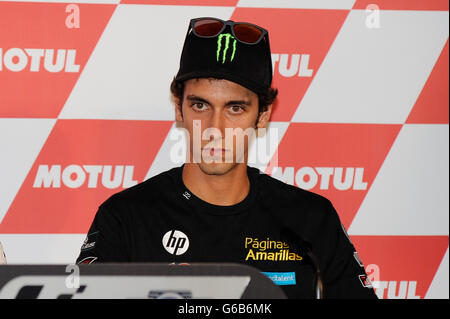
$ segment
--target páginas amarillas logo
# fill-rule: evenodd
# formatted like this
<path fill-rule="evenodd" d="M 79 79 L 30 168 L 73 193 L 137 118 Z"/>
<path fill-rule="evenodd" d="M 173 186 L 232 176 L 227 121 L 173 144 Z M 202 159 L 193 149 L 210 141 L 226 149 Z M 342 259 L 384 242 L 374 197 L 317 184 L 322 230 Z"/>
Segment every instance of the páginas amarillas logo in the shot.
<path fill-rule="evenodd" d="M 248 251 L 245 260 L 248 261 L 301 261 L 303 258 L 297 254 L 289 250 L 289 245 L 281 241 L 276 241 L 269 238 L 263 239 L 265 240 L 260 240 L 257 238 L 246 237 L 244 246 Z"/>

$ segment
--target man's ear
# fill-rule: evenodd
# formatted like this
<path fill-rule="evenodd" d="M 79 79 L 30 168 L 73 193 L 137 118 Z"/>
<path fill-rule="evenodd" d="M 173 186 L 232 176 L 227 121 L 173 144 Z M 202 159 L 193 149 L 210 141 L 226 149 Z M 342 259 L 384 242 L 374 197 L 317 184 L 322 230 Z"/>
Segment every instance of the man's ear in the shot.
<path fill-rule="evenodd" d="M 270 120 L 270 118 L 272 110 L 272 104 L 268 105 L 265 111 L 259 113 L 258 118 L 256 125 L 256 128 L 266 128 Z"/>
<path fill-rule="evenodd" d="M 181 101 L 178 99 L 174 98 L 175 112 L 175 117 L 177 122 L 183 122 L 183 118 L 182 109 Z"/>

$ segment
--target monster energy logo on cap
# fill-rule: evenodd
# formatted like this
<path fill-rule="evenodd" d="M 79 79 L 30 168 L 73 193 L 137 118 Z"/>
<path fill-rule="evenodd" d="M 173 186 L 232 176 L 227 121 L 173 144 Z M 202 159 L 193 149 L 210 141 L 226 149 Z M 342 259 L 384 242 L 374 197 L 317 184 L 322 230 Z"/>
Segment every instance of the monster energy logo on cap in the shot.
<path fill-rule="evenodd" d="M 218 35 L 217 46 L 216 59 L 218 63 L 220 59 L 220 55 L 222 48 L 222 38 L 225 38 L 225 43 L 222 54 L 222 62 L 220 63 L 224 64 L 226 61 L 226 55 L 228 50 L 230 46 L 230 39 L 234 40 L 233 41 L 232 47 L 233 47 L 231 55 L 230 62 L 233 61 L 236 49 L 236 42 L 237 42 L 235 38 L 232 34 L 228 33 Z"/>

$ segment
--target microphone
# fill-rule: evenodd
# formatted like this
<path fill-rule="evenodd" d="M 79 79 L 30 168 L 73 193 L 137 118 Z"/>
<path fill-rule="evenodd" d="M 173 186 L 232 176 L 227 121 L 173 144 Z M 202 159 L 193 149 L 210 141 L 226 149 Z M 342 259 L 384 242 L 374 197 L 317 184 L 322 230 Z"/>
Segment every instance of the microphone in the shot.
<path fill-rule="evenodd" d="M 4 253 L 3 248 L 1 242 L 0 243 L 0 264 L 5 264 L 7 263 L 6 259 L 6 255 Z"/>
<path fill-rule="evenodd" d="M 281 236 L 282 240 L 287 242 L 290 247 L 292 247 L 300 253 L 309 257 L 309 259 L 315 271 L 314 285 L 315 295 L 316 299 L 323 299 L 323 285 L 322 274 L 319 267 L 318 262 L 316 258 L 312 252 L 312 247 L 310 243 L 305 241 L 301 236 L 288 227 L 284 226 L 281 230 Z"/>

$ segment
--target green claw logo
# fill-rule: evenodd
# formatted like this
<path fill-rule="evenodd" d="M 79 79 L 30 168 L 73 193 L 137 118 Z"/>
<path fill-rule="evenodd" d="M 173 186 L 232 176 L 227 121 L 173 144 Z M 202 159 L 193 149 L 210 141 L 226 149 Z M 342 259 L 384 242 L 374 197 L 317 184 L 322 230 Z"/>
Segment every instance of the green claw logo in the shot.
<path fill-rule="evenodd" d="M 216 58 L 217 62 L 219 62 L 220 58 L 220 54 L 222 47 L 222 38 L 225 38 L 225 43 L 222 54 L 222 62 L 220 63 L 224 64 L 226 61 L 226 55 L 230 45 L 230 39 L 234 40 L 233 41 L 232 46 L 233 48 L 230 60 L 230 62 L 233 61 L 235 55 L 236 47 L 236 42 L 237 42 L 235 38 L 232 34 L 228 33 L 224 33 L 226 34 L 221 34 L 218 36 Z"/>

